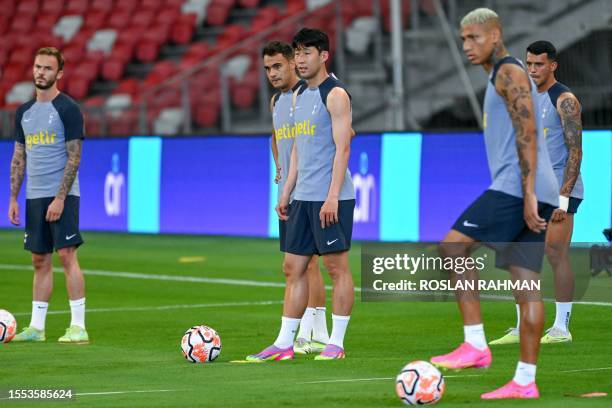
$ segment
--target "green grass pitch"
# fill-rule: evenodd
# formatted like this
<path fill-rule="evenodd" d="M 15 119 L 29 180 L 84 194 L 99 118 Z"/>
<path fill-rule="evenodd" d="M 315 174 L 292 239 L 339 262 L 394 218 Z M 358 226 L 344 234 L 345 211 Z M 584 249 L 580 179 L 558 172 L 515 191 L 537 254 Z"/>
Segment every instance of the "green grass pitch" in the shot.
<path fill-rule="evenodd" d="M 92 344 L 80 346 L 62 345 L 55 343 L 69 323 L 70 318 L 63 274 L 55 273 L 55 288 L 47 319 L 46 344 L 0 344 L 0 390 L 20 388 L 72 388 L 79 394 L 73 402 L 47 402 L 44 406 L 122 407 L 237 406 L 397 407 L 402 405 L 394 393 L 394 377 L 405 363 L 449 351 L 462 341 L 462 328 L 455 303 L 363 303 L 357 298 L 345 343 L 347 358 L 341 361 L 317 362 L 310 356 L 298 356 L 294 361 L 257 364 L 229 364 L 272 343 L 279 329 L 283 286 L 248 286 L 184 280 L 143 279 L 142 275 L 94 273 L 98 271 L 283 283 L 277 240 L 188 236 L 151 236 L 85 233 L 86 243 L 79 252 L 82 269 L 95 271 L 86 276 L 88 311 L 86 321 Z M 598 391 L 612 393 L 612 306 L 575 305 L 572 320 L 573 344 L 543 345 L 538 368 L 538 383 L 542 397 L 537 401 L 504 401 L 496 403 L 481 401 L 478 396 L 511 380 L 518 356 L 518 346 L 499 346 L 492 349 L 494 360 L 490 369 L 446 373 L 447 390 L 440 404 L 447 407 L 462 406 L 612 406 L 611 397 L 589 399 L 566 396 Z M 15 313 L 20 329 L 29 323 L 32 272 L 11 265 L 29 265 L 29 254 L 22 250 L 20 231 L 0 231 L 0 307 Z M 220 358 L 212 364 L 192 364 L 185 361 L 180 350 L 180 340 L 186 328 L 204 323 L 218 330 L 224 344 Z M 502 334 L 515 320 L 515 308 L 510 302 L 487 302 L 482 305 L 488 340 Z M 351 265 L 357 286 L 359 282 L 360 245 L 356 242 L 351 253 Z M 37 403 L 3 401 L 0 406 L 42 406 Z M 547 328 L 554 317 L 554 304 L 547 302 Z M 181 257 L 201 257 L 194 262 L 178 262 Z"/>

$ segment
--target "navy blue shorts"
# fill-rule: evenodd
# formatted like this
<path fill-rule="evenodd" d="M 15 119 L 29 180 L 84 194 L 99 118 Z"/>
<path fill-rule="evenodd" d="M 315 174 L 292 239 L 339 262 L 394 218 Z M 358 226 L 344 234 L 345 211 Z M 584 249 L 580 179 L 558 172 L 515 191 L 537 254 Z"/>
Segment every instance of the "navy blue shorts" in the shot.
<path fill-rule="evenodd" d="M 583 200 L 583 199 L 573 197 L 569 197 L 569 201 L 567 213 L 570 214 L 576 214 L 578 209 L 578 208 Z"/>
<path fill-rule="evenodd" d="M 70 247 L 79 247 L 83 242 L 79 229 L 79 213 L 80 197 L 68 195 L 64 202 L 64 209 L 58 221 L 54 222 L 47 222 L 45 218 L 49 206 L 54 199 L 53 197 L 26 200 L 26 223 L 24 241 L 24 249 L 34 253 L 51 253 L 55 250 Z"/>
<path fill-rule="evenodd" d="M 322 255 L 328 253 L 340 252 L 349 250 L 351 245 L 353 222 L 353 214 L 355 206 L 355 200 L 339 200 L 338 205 L 338 222 L 322 229 L 319 214 L 324 201 L 305 201 L 293 200 L 287 213 L 289 218 L 286 223 L 285 252 L 298 255 Z"/>
<path fill-rule="evenodd" d="M 524 220 L 524 199 L 494 190 L 487 190 L 472 203 L 459 217 L 452 228 L 476 240 L 484 243 L 496 251 L 496 267 L 504 269 L 514 266 L 525 268 L 537 272 L 541 270 L 544 253 L 545 231 L 538 234 L 529 229 Z M 538 214 L 548 222 L 555 207 L 538 201 Z"/>
<path fill-rule="evenodd" d="M 281 220 L 279 218 L 279 235 L 280 251 L 282 252 L 286 252 L 286 237 L 287 221 Z"/>

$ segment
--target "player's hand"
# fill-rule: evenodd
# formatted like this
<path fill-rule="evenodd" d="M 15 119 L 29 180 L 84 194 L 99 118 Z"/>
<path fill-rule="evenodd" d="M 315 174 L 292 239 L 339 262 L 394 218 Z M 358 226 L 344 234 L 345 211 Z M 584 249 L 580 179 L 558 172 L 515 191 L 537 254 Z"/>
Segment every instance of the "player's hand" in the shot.
<path fill-rule="evenodd" d="M 289 217 L 288 216 L 288 210 L 289 200 L 286 196 L 281 196 L 281 198 L 275 209 L 280 220 L 286 221 Z"/>
<path fill-rule="evenodd" d="M 338 199 L 331 199 L 328 197 L 322 206 L 319 214 L 321 223 L 321 227 L 324 228 L 338 222 Z"/>
<path fill-rule="evenodd" d="M 565 221 L 567 217 L 567 212 L 560 208 L 558 208 L 553 211 L 551 218 L 551 222 L 556 223 L 561 223 Z"/>
<path fill-rule="evenodd" d="M 45 218 L 47 222 L 54 222 L 58 221 L 61 216 L 63 212 L 64 206 L 64 200 L 56 197 L 49 206 L 47 210 L 46 216 Z"/>
<path fill-rule="evenodd" d="M 276 167 L 276 175 L 274 181 L 277 185 L 278 184 L 282 177 L 281 174 L 281 169 L 280 167 Z"/>
<path fill-rule="evenodd" d="M 537 198 L 534 193 L 530 193 L 525 195 L 524 202 L 524 219 L 529 229 L 534 232 L 539 233 L 545 230 L 546 226 L 546 221 L 538 215 L 538 205 Z"/>
<path fill-rule="evenodd" d="M 20 225 L 19 212 L 19 206 L 17 200 L 13 199 L 10 200 L 8 215 L 9 219 L 11 223 L 12 224 L 17 226 Z"/>

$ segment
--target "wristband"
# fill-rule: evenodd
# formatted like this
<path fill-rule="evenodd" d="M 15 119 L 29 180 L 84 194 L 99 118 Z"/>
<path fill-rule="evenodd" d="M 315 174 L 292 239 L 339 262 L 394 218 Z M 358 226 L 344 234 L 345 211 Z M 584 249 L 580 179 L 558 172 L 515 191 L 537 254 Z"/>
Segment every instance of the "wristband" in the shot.
<path fill-rule="evenodd" d="M 563 210 L 563 211 L 567 212 L 569 204 L 569 197 L 568 197 L 561 195 L 559 197 L 559 209 Z"/>

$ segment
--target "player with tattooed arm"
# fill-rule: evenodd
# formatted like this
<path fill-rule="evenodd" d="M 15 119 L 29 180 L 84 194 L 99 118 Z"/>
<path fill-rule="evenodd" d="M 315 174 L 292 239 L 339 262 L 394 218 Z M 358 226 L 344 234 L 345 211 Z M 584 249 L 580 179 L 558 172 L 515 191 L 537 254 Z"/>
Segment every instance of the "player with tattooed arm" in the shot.
<path fill-rule="evenodd" d="M 85 326 L 85 295 L 84 280 L 77 258 L 77 249 L 83 242 L 79 229 L 79 193 L 78 170 L 80 165 L 84 130 L 83 116 L 74 100 L 57 89 L 57 81 L 62 79 L 64 60 L 57 48 L 40 48 L 36 54 L 33 67 L 33 79 L 36 90 L 36 97 L 18 108 L 15 120 L 15 144 L 11 167 L 11 190 L 8 216 L 13 225 L 21 225 L 20 212 L 17 199 L 26 171 L 27 175 L 24 248 L 32 253 L 32 263 L 34 268 L 32 314 L 30 325 L 13 338 L 13 342 L 45 342 L 45 319 L 53 287 L 52 253 L 56 250 L 64 269 L 72 317 L 71 323 L 64 336 L 58 338 L 60 343 L 83 344 L 89 341 Z"/>
<path fill-rule="evenodd" d="M 555 74 L 558 64 L 556 58 L 556 49 L 553 44 L 547 41 L 536 41 L 528 46 L 526 63 L 531 77 L 537 86 L 544 133 L 554 172 L 560 185 L 559 206 L 554 212 L 547 230 L 546 247 L 548 259 L 554 270 L 556 307 L 556 317 L 553 325 L 541 339 L 542 344 L 572 342 L 572 336 L 569 330 L 569 323 L 571 314 L 574 288 L 574 277 L 568 257 L 568 252 L 573 232 L 574 216 L 583 198 L 584 189 L 580 173 L 582 158 L 582 133 L 581 106 L 577 98 L 568 87 L 556 80 Z M 510 328 L 507 334 L 489 344 L 510 344 L 519 342 L 520 314 L 517 307 L 517 324 L 515 328 Z"/>
<path fill-rule="evenodd" d="M 501 20 L 493 10 L 479 7 L 462 18 L 460 30 L 464 53 L 473 65 L 482 65 L 489 77 L 483 107 L 484 140 L 492 182 L 488 189 L 461 214 L 440 245 L 443 256 L 468 257 L 480 244 L 486 244 L 496 250 L 496 267 L 509 270 L 512 281 L 525 282 L 537 281 L 543 260 L 546 223 L 559 204 L 559 187 L 549 158 L 537 105 L 537 90 L 522 62 L 509 55 L 503 41 Z M 539 290 L 523 291 L 516 290 L 515 296 L 521 312 L 520 343 L 520 358 L 513 379 L 501 388 L 481 395 L 482 399 L 539 398 L 539 392 L 535 382 L 536 366 L 544 320 L 544 309 Z M 452 352 L 431 358 L 432 363 L 444 368 L 456 369 L 489 367 L 493 359 L 486 341 L 477 290 L 457 290 L 456 295 L 464 326 L 464 342 Z M 452 279 L 473 279 L 478 275 L 474 269 L 461 276 L 451 272 Z"/>

